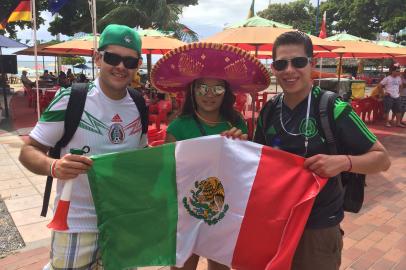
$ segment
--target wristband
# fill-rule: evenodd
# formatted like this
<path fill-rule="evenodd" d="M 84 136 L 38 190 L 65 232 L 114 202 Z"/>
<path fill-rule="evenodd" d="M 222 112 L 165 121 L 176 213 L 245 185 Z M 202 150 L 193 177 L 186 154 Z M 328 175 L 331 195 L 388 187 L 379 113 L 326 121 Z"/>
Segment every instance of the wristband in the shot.
<path fill-rule="evenodd" d="M 351 172 L 352 168 L 352 162 L 350 157 L 348 156 L 350 155 L 346 155 L 347 158 L 349 162 L 349 169 L 347 169 L 347 172 Z"/>
<path fill-rule="evenodd" d="M 51 164 L 50 169 L 50 174 L 53 178 L 57 178 L 55 172 L 55 168 L 57 160 L 56 158 Z"/>

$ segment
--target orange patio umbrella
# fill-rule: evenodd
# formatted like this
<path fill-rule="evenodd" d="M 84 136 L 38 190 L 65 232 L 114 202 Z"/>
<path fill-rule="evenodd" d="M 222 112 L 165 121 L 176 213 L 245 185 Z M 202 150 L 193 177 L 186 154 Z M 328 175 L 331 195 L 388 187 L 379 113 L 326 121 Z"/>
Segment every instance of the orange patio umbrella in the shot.
<path fill-rule="evenodd" d="M 212 36 L 202 40 L 202 41 L 209 42 L 224 43 L 233 45 L 247 50 L 256 52 L 261 51 L 272 51 L 273 44 L 278 36 L 283 33 L 294 30 L 290 29 L 271 27 L 240 27 L 238 28 L 234 28 L 226 29 L 223 31 Z M 309 36 L 313 42 L 314 50 L 321 51 L 330 51 L 341 46 L 332 44 L 332 42 L 324 40 L 314 36 L 310 35 Z"/>
<path fill-rule="evenodd" d="M 185 44 L 185 43 L 162 32 L 154 29 L 147 29 L 143 30 L 139 30 L 137 31 L 141 37 L 142 41 L 142 53 L 147 55 L 147 64 L 148 78 L 150 73 L 152 64 L 151 55 L 154 54 L 164 54 L 170 50 L 177 48 Z"/>
<path fill-rule="evenodd" d="M 314 57 L 333 58 L 340 56 L 344 58 L 391 58 L 402 54 L 406 54 L 406 48 L 397 48 L 382 46 L 371 42 L 359 41 L 330 41 L 334 44 L 342 47 L 333 50 L 330 52 L 321 52 L 316 50 L 314 53 Z"/>
<path fill-rule="evenodd" d="M 93 40 L 83 40 L 79 39 L 77 40 L 71 40 L 59 43 L 59 44 L 52 45 L 47 47 L 42 50 L 45 52 L 56 52 L 54 51 L 60 52 L 67 55 L 90 56 L 94 55 L 93 54 Z"/>
<path fill-rule="evenodd" d="M 142 34 L 142 31 L 140 34 L 142 41 L 142 53 L 147 54 L 147 64 L 151 54 L 163 54 L 170 50 L 181 46 L 186 43 L 171 37 L 161 34 L 161 35 L 150 33 L 153 30 L 149 30 L 147 35 Z M 67 41 L 54 45 L 49 46 L 43 49 L 48 52 L 55 51 L 60 52 L 68 55 L 91 56 L 93 55 L 93 37 L 91 36 L 86 37 L 88 38 Z M 149 63 L 148 72 L 151 69 Z M 153 31 L 159 33 L 159 32 L 160 31 Z"/>
<path fill-rule="evenodd" d="M 383 46 L 367 41 L 332 41 L 334 44 L 343 46 L 343 47 L 335 49 L 330 52 L 315 52 L 314 57 L 333 58 L 339 57 L 339 61 L 338 78 L 340 81 L 342 62 L 342 58 L 366 58 L 370 59 L 375 58 L 393 58 L 397 56 L 406 55 L 406 48 L 396 48 Z"/>
<path fill-rule="evenodd" d="M 42 44 L 37 45 L 37 55 L 42 56 L 68 56 L 70 55 L 63 53 L 65 52 L 59 51 L 46 50 L 44 49 L 50 46 L 54 44 L 46 43 L 44 43 Z M 34 55 L 34 46 L 16 52 L 13 54 L 20 55 L 30 55 L 30 56 Z"/>

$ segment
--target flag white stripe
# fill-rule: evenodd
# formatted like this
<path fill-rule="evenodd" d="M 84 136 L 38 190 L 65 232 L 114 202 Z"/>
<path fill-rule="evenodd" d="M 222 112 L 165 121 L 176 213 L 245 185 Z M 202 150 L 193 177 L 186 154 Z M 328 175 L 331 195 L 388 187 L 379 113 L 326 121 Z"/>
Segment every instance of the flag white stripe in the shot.
<path fill-rule="evenodd" d="M 251 188 L 258 168 L 262 146 L 251 142 L 229 139 L 215 135 L 202 138 L 177 142 L 175 153 L 177 165 L 176 171 L 178 184 L 178 226 L 176 255 L 177 266 L 181 266 L 193 252 L 204 257 L 209 257 L 223 264 L 230 265 L 246 207 Z M 184 197 L 191 197 L 191 190 L 196 190 L 194 185 L 195 181 L 200 181 L 213 176 L 217 177 L 223 185 L 225 193 L 225 202 L 229 207 L 224 217 L 217 224 L 209 225 L 202 220 L 191 216 L 184 206 L 182 201 Z M 208 158 L 203 161 L 189 158 L 202 153 Z M 190 179 L 190 175 L 194 175 L 194 179 Z"/>

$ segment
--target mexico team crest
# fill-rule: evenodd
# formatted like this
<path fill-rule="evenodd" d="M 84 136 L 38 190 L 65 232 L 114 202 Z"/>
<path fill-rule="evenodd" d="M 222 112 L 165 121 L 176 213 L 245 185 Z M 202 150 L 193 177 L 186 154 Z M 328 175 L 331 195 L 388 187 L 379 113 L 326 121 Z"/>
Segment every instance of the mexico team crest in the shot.
<path fill-rule="evenodd" d="M 123 142 L 125 137 L 125 133 L 123 128 L 120 123 L 116 123 L 112 124 L 109 130 L 109 137 L 110 141 L 114 144 L 119 144 Z"/>
<path fill-rule="evenodd" d="M 222 184 L 217 177 L 210 177 L 204 180 L 195 182 L 195 189 L 190 191 L 192 196 L 188 198 L 186 197 L 183 198 L 183 204 L 186 209 L 190 215 L 198 219 L 203 219 L 206 224 L 210 225 L 214 225 L 222 219 L 229 208 L 228 204 L 224 204 L 225 198 L 225 192 Z"/>

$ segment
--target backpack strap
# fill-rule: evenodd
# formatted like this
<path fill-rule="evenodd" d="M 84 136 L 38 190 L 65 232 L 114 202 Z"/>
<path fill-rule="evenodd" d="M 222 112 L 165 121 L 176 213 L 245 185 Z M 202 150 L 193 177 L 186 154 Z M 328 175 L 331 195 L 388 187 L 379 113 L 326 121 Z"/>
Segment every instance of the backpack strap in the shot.
<path fill-rule="evenodd" d="M 141 93 L 138 91 L 134 89 L 128 89 L 128 91 L 130 95 L 137 107 L 140 114 L 142 129 L 142 134 L 146 134 L 148 130 L 148 120 L 149 122 L 148 115 L 148 108 L 146 105 L 145 100 Z"/>
<path fill-rule="evenodd" d="M 319 108 L 320 122 L 325 138 L 327 142 L 327 146 L 330 154 L 334 155 L 338 155 L 337 144 L 333 131 L 331 123 L 333 123 L 334 115 L 334 105 L 335 101 L 338 96 L 336 93 L 329 91 L 321 91 L 321 96 L 319 104 Z M 339 187 L 343 192 L 343 186 L 341 176 L 339 173 L 337 176 L 339 183 Z"/>
<path fill-rule="evenodd" d="M 332 127 L 330 123 L 333 118 L 334 103 L 338 95 L 330 91 L 322 91 L 319 105 L 320 123 L 327 142 L 329 153 L 334 155 L 338 154 L 336 142 Z"/>
<path fill-rule="evenodd" d="M 280 101 L 283 93 L 279 93 L 271 99 L 265 104 L 264 108 L 261 112 L 262 128 L 262 130 L 266 144 L 268 145 L 267 139 L 266 136 L 266 131 L 268 127 L 269 121 L 267 120 L 269 120 L 277 105 Z"/>
<path fill-rule="evenodd" d="M 65 113 L 64 128 L 64 133 L 62 137 L 53 148 L 50 149 L 48 155 L 53 158 L 60 158 L 61 148 L 65 147 L 70 141 L 74 135 L 78 127 L 83 113 L 88 91 L 88 83 L 76 83 L 71 86 L 71 92 Z M 49 202 L 52 187 L 53 177 L 48 175 L 45 188 L 42 208 L 41 215 L 45 217 L 47 213 Z"/>

